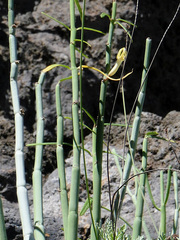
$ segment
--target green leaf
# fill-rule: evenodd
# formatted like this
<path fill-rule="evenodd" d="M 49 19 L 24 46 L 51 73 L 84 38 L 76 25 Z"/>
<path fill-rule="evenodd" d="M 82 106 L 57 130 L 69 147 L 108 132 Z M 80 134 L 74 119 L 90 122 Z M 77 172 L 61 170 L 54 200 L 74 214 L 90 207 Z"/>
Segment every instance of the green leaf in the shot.
<path fill-rule="evenodd" d="M 146 138 L 155 138 L 161 140 L 163 140 L 167 142 L 176 143 L 176 141 L 169 139 L 159 136 L 159 133 L 155 132 L 157 131 L 153 131 L 151 132 L 147 132 L 145 135 Z"/>
<path fill-rule="evenodd" d="M 150 184 L 148 178 L 146 178 L 146 187 L 151 201 L 154 207 L 159 211 L 160 211 L 160 208 L 158 208 L 154 200 L 150 186 Z"/>
<path fill-rule="evenodd" d="M 72 117 L 65 116 L 64 119 L 72 120 Z"/>
<path fill-rule="evenodd" d="M 60 82 L 64 82 L 62 81 L 68 80 L 72 78 L 72 76 L 68 76 L 70 77 L 63 78 L 58 81 Z"/>
<path fill-rule="evenodd" d="M 82 10 L 78 0 L 74 0 L 79 12 L 81 20 L 82 22 Z"/>
<path fill-rule="evenodd" d="M 84 27 L 84 30 L 92 31 L 97 32 L 101 34 L 105 35 L 105 33 L 99 30 L 92 28 Z M 78 29 L 77 27 L 77 30 L 81 30 L 82 28 L 83 27 L 79 27 Z"/>
<path fill-rule="evenodd" d="M 46 72 L 47 72 L 51 70 L 56 67 L 62 67 L 66 68 L 70 70 L 71 68 L 69 66 L 61 64 L 54 64 L 50 65 L 41 71 Z"/>
<path fill-rule="evenodd" d="M 111 210 L 103 206 L 101 206 L 101 208 L 109 212 L 111 212 Z"/>
<path fill-rule="evenodd" d="M 27 147 L 29 147 L 41 145 L 45 146 L 48 145 L 55 145 L 58 143 L 54 142 L 47 142 L 45 143 L 36 143 L 26 144 Z"/>
<path fill-rule="evenodd" d="M 115 20 L 118 21 L 124 22 L 130 25 L 134 26 L 135 25 L 131 22 L 120 18 Z M 135 27 L 137 27 L 136 24 Z"/>
<path fill-rule="evenodd" d="M 86 114 L 92 121 L 95 126 L 96 121 L 95 123 L 95 120 L 89 112 L 84 108 L 81 109 L 86 113 Z"/>
<path fill-rule="evenodd" d="M 81 150 L 82 148 L 86 153 L 90 154 L 88 155 L 92 157 L 92 155 L 90 151 L 84 148 L 84 150 L 81 146 Z"/>
<path fill-rule="evenodd" d="M 92 129 L 85 124 L 83 124 L 83 127 L 87 128 L 90 132 L 93 132 Z M 81 125 L 81 122 L 80 123 Z"/>
<path fill-rule="evenodd" d="M 88 198 L 87 198 L 80 212 L 80 216 L 83 216 L 89 208 L 89 202 Z M 92 207 L 93 200 L 94 199 L 90 197 L 90 204 Z"/>
<path fill-rule="evenodd" d="M 115 123 L 111 123 L 111 127 L 112 126 L 117 126 L 126 127 L 126 124 L 121 124 Z M 104 123 L 105 126 L 109 126 L 110 124 L 110 123 Z M 132 125 L 129 125 L 129 127 L 132 127 Z"/>
<path fill-rule="evenodd" d="M 42 143 L 36 143 L 26 144 L 27 147 L 32 147 L 40 145 L 42 146 L 53 145 L 57 145 L 57 142 L 46 142 Z M 63 145 L 71 146 L 72 148 L 73 145 L 69 143 L 65 142 L 63 142 Z M 89 154 L 89 151 L 86 152 Z M 91 153 L 90 154 L 91 156 Z"/>
<path fill-rule="evenodd" d="M 106 13 L 103 12 L 103 14 L 102 12 L 100 16 L 101 18 L 108 17 L 110 21 L 111 18 L 110 15 Z"/>
<path fill-rule="evenodd" d="M 83 40 L 83 43 L 87 44 L 90 48 L 91 46 L 88 42 Z M 81 39 L 75 39 L 75 41 L 81 42 Z"/>
<path fill-rule="evenodd" d="M 70 31 L 71 29 L 65 24 L 61 22 L 55 18 L 54 18 L 51 16 L 43 12 L 41 12 L 42 14 L 48 17 L 58 23 L 63 26 Z"/>
<path fill-rule="evenodd" d="M 90 58 L 88 56 L 83 53 L 82 52 L 82 56 L 86 58 Z M 80 54 L 81 51 L 76 47 L 75 46 L 75 50 L 79 52 Z"/>
<path fill-rule="evenodd" d="M 145 134 L 147 138 L 148 137 L 151 136 L 149 137 L 153 136 L 157 136 L 159 134 L 155 131 L 150 131 L 152 132 L 148 132 Z"/>
<path fill-rule="evenodd" d="M 118 217 L 124 222 L 132 229 L 134 228 L 129 224 L 131 223 L 128 223 L 125 219 L 120 216 Z M 125 225 L 124 224 L 124 226 L 125 226 Z"/>
<path fill-rule="evenodd" d="M 131 40 L 132 40 L 132 37 L 129 32 L 120 22 L 116 21 L 115 24 L 118 24 L 122 29 L 123 27 L 123 29 L 128 35 Z"/>
<path fill-rule="evenodd" d="M 121 178 L 122 176 L 122 170 L 121 166 L 119 162 L 119 156 L 116 156 L 119 154 L 117 154 L 115 149 L 112 149 L 111 153 L 114 155 L 115 162 Z M 123 157 L 122 158 L 123 160 Z"/>

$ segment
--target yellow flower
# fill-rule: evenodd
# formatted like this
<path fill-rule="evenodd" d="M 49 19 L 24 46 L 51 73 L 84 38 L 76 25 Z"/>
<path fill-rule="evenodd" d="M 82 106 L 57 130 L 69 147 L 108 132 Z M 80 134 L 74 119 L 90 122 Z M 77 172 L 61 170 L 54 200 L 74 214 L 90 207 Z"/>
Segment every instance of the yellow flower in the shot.
<path fill-rule="evenodd" d="M 123 61 L 125 61 L 125 60 L 127 56 L 127 52 L 126 48 L 121 48 L 118 53 L 117 56 L 117 60 L 114 66 L 110 71 L 108 75 L 108 76 L 112 76 L 116 73 Z"/>

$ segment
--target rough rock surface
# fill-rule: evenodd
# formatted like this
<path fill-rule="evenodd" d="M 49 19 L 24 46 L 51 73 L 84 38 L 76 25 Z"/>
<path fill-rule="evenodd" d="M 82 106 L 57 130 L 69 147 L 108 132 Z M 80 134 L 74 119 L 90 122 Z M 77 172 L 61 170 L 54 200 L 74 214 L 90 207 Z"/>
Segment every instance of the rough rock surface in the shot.
<path fill-rule="evenodd" d="M 151 113 L 143 112 L 139 138 L 135 160 L 135 165 L 140 168 L 141 167 L 142 145 L 144 134 L 149 131 L 157 131 L 162 137 L 176 141 L 176 144 L 172 145 L 166 141 L 154 139 L 149 139 L 148 152 L 148 169 L 166 168 L 170 165 L 179 171 L 179 138 L 180 133 L 178 120 L 180 116 L 180 112 L 172 111 L 164 118 Z M 44 199 L 44 221 L 46 232 L 49 236 L 48 239 L 55 240 L 60 238 L 63 239 L 62 224 L 61 206 L 60 202 L 58 173 L 56 168 L 49 176 L 44 179 L 44 185 L 43 189 Z M 4 187 L 1 192 L 3 199 L 4 211 L 9 239 L 21 239 L 20 223 L 18 211 L 18 206 L 16 200 L 12 202 L 12 195 L 8 200 L 7 195 L 12 190 L 8 187 L 6 192 Z M 159 223 L 159 213 L 152 205 L 147 194 L 146 193 L 149 210 L 145 206 L 145 218 L 153 238 L 155 238 L 157 234 L 149 218 L 150 218 L 149 212 L 150 212 L 158 229 Z M 124 130 L 121 128 L 113 127 L 112 131 L 110 147 L 112 149 L 114 148 L 118 154 L 122 155 L 122 147 L 124 135 Z M 102 205 L 109 208 L 108 190 L 106 168 L 106 154 L 103 154 L 103 161 L 102 194 Z M 118 188 L 120 179 L 118 171 L 113 157 L 110 155 L 110 176 L 111 188 L 112 194 Z M 154 172 L 149 175 L 149 180 L 152 188 L 152 192 L 158 207 L 160 203 L 160 197 L 159 172 Z M 125 199 L 121 216 L 125 218 L 127 222 L 133 223 L 132 219 L 134 218 L 134 209 L 132 199 L 127 195 Z M 89 211 L 84 216 L 80 217 L 79 224 L 79 236 L 83 239 L 87 239 L 89 233 L 90 221 Z M 170 195 L 167 207 L 167 234 L 171 232 L 174 210 L 174 198 L 173 187 L 171 187 Z M 81 174 L 79 204 L 80 209 L 81 209 L 86 199 L 85 181 L 83 163 L 81 160 Z M 92 157 L 86 154 L 87 171 L 89 183 L 90 193 L 92 195 Z M 72 156 L 66 159 L 67 186 L 69 191 L 71 181 L 71 174 Z M 91 153 L 91 135 L 87 135 L 85 142 L 85 146 Z M 109 216 L 109 212 L 102 210 L 102 218 L 103 222 Z M 32 209 L 32 188 L 28 184 L 31 209 Z M 134 192 L 134 180 L 130 180 L 129 185 L 130 189 Z M 8 172 L 8 166 L 5 165 L 5 170 L 0 173 L 2 184 L 3 175 L 4 171 Z M 121 114 L 117 119 L 118 124 L 124 121 Z M 4 182 L 12 184 L 8 178 L 8 174 L 6 174 Z M 105 134 L 104 139 L 107 140 L 107 129 L 105 129 Z M 118 224 L 122 225 L 124 223 L 120 222 Z M 166 172 L 165 170 L 165 180 L 166 178 Z"/>
<path fill-rule="evenodd" d="M 16 34 L 18 42 L 18 58 L 20 59 L 18 80 L 21 105 L 25 112 L 24 121 L 25 144 L 35 142 L 36 128 L 35 97 L 35 86 L 41 70 L 52 63 L 58 63 L 69 65 L 70 61 L 69 48 L 69 31 L 54 21 L 42 15 L 42 10 L 69 26 L 69 6 L 68 1 L 62 0 L 38 0 L 34 1 L 26 0 L 25 4 L 19 0 L 15 0 L 16 17 L 15 21 L 17 25 Z M 179 82 L 177 78 L 180 74 L 179 41 L 178 31 L 180 22 L 178 16 L 163 43 L 150 72 L 144 109 L 141 126 L 136 158 L 136 162 L 139 167 L 142 151 L 142 137 L 146 131 L 157 131 L 168 138 L 179 140 L 179 113 L 180 107 L 179 102 Z M 8 238 L 14 240 L 22 239 L 20 222 L 17 202 L 15 182 L 14 141 L 14 125 L 9 83 L 9 61 L 7 15 L 7 6 L 6 1 L 0 0 L 0 73 L 2 77 L 0 91 L 0 161 L 1 165 L 0 174 L 0 191 L 3 201 Z M 133 74 L 124 81 L 127 112 L 129 112 L 139 87 L 141 74 L 145 40 L 148 36 L 153 39 L 152 52 L 153 54 L 161 37 L 172 17 L 177 6 L 176 1 L 159 1 L 153 2 L 149 0 L 140 3 L 139 7 L 137 27 L 125 71 L 128 72 L 134 69 Z M 56 164 L 55 146 L 45 146 L 44 151 L 43 172 L 44 176 L 44 200 L 46 232 L 50 234 L 49 239 L 58 239 L 63 233 L 59 230 L 62 223 L 60 213 L 56 210 L 60 208 Z M 60 79 L 70 76 L 69 69 L 57 68 L 47 74 L 47 78 L 43 87 L 43 95 L 45 126 L 45 141 L 56 142 L 55 86 Z M 152 139 L 149 144 L 149 153 L 148 168 L 154 168 L 171 165 L 178 170 L 180 165 L 175 157 L 179 158 L 178 146 L 173 146 L 165 142 Z M 107 40 L 107 34 L 103 35 L 86 31 L 85 40 L 89 42 L 92 47 L 85 46 L 84 51 L 90 58 L 83 60 L 86 65 L 99 67 L 103 72 L 105 68 L 105 48 Z M 98 29 L 106 33 L 108 32 L 108 18 L 99 18 L 102 12 L 110 14 L 111 10 L 111 0 L 93 0 L 87 1 L 86 20 L 86 26 Z M 84 70 L 84 76 L 83 87 L 84 91 L 83 100 L 84 106 L 95 118 L 98 111 L 98 98 L 101 76 L 95 72 Z M 133 22 L 136 1 L 126 0 L 117 2 L 117 16 Z M 32 196 L 31 181 L 34 162 L 34 148 L 25 147 L 25 156 L 27 179 L 31 208 L 32 206 Z M 63 115 L 71 116 L 71 80 L 62 82 L 61 89 L 62 93 Z M 116 28 L 113 42 L 112 55 L 112 65 L 115 61 L 117 52 L 125 43 L 126 35 L 120 28 Z M 124 133 L 122 128 L 112 127 L 110 143 L 118 152 L 122 151 Z M 117 84 L 111 81 L 108 86 L 105 122 L 109 120 Z M 115 110 L 114 121 L 122 121 L 122 98 L 119 94 Z M 72 121 L 65 119 L 65 142 L 72 142 Z M 104 205 L 108 206 L 107 181 L 104 168 L 103 183 Z M 65 156 L 67 164 L 67 170 L 70 183 L 70 147 L 65 147 Z M 84 177 L 82 172 L 81 183 L 80 206 L 85 200 Z M 154 195 L 158 196 L 159 187 L 153 181 L 160 176 L 156 173 L 151 175 L 152 186 L 156 186 L 153 191 Z M 88 234 L 89 221 L 86 226 L 80 225 L 80 233 L 85 239 Z M 130 220 L 134 213 L 129 214 L 130 199 L 125 202 L 124 212 Z M 112 176 L 112 192 L 118 185 L 118 178 L 113 171 Z M 80 26 L 80 17 L 76 11 L 76 25 Z M 91 137 L 87 136 L 86 143 L 91 149 Z M 89 173 L 91 175 L 91 161 L 88 157 Z M 90 125 L 91 121 L 85 116 L 85 123 Z M 111 168 L 114 172 L 115 165 L 112 158 Z M 107 128 L 103 137 L 107 138 Z M 85 221 L 84 216 L 79 222 L 81 223 Z M 174 205 L 172 199 L 170 206 Z M 104 212 L 103 218 L 107 217 Z M 171 223 L 171 219 L 167 222 Z"/>

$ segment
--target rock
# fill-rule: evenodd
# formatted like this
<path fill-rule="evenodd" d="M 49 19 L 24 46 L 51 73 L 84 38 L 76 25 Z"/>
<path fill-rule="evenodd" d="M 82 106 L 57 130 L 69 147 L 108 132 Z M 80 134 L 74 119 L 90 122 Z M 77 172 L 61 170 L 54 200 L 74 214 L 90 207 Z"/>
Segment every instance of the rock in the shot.
<path fill-rule="evenodd" d="M 43 193 L 44 199 L 44 223 L 47 235 L 49 233 L 49 239 L 55 240 L 63 237 L 62 224 L 62 218 L 60 198 L 60 191 L 58 173 L 56 168 L 48 177 L 44 179 Z M 161 137 L 163 132 L 169 121 L 169 126 L 174 132 L 175 136 L 179 136 L 179 128 L 176 128 L 177 123 L 175 120 L 180 116 L 180 112 L 172 111 L 164 119 L 154 114 L 143 112 L 139 139 L 137 149 L 137 153 L 135 159 L 135 163 L 137 167 L 141 168 L 142 142 L 144 135 L 148 131 L 157 131 Z M 177 147 L 179 147 L 179 143 L 176 138 L 176 146 L 169 146 L 170 143 L 166 141 L 155 139 L 149 139 L 148 150 L 148 169 L 155 169 L 163 167 L 167 167 L 171 164 L 172 168 L 179 169 L 179 164 L 174 154 L 174 152 L 178 155 Z M 3 202 L 7 231 L 9 235 L 13 230 L 12 236 L 22 234 L 16 228 L 20 229 L 20 222 L 18 210 L 18 204 L 14 200 L 7 198 L 8 194 L 5 194 L 7 187 L 3 185 L 2 193 L 4 197 Z M 149 211 L 146 204 L 148 204 L 151 213 L 157 227 L 159 224 L 159 212 L 153 208 L 152 204 L 149 199 L 147 192 L 146 194 L 147 198 L 144 211 L 145 218 L 151 233 L 154 239 L 157 235 L 152 224 L 149 220 Z M 120 179 L 118 170 L 112 155 L 109 155 L 111 193 L 114 193 L 118 188 Z M 109 201 L 107 180 L 106 163 L 107 156 L 104 152 L 103 156 L 102 185 L 102 205 L 109 208 Z M 124 132 L 120 127 L 116 127 L 116 131 L 113 125 L 112 135 L 116 136 L 116 140 L 110 142 L 110 149 L 114 148 L 119 155 L 123 155 L 123 149 L 122 151 Z M 134 217 L 134 208 L 131 197 L 126 194 L 122 210 L 122 217 L 123 217 L 132 224 Z M 157 205 L 160 206 L 159 179 L 159 172 L 155 172 L 148 175 L 154 198 Z M 84 236 L 83 240 L 88 238 L 91 221 L 90 220 L 89 211 L 79 219 L 79 236 Z M 169 233 L 172 227 L 172 223 L 174 208 L 174 197 L 173 188 L 171 188 L 169 200 L 167 204 L 167 233 Z M 80 191 L 79 200 L 79 209 L 81 209 L 87 197 L 85 183 L 83 161 L 81 161 Z M 90 194 L 93 195 L 92 182 L 92 157 L 86 152 L 86 163 Z M 71 169 L 73 157 L 70 157 L 65 160 L 66 164 L 67 185 L 68 195 L 69 193 L 71 182 Z M 91 134 L 85 138 L 85 148 L 92 152 L 91 138 Z M 15 182 L 9 181 L 8 176 L 8 171 L 6 171 L 6 184 L 8 181 L 9 190 L 12 194 L 12 188 L 15 188 Z M 32 200 L 32 190 L 29 184 L 28 188 L 29 192 L 31 210 L 33 211 Z M 102 210 L 102 221 L 109 217 L 109 212 Z M 129 187 L 133 193 L 134 191 L 134 178 L 129 183 Z M 119 116 L 117 119 L 118 124 L 123 122 L 123 117 Z M 108 130 L 106 126 L 104 141 L 107 141 L 107 136 Z M 2 168 L 0 176 L 2 180 L 4 172 Z M 123 224 L 123 221 L 118 222 L 118 226 Z M 166 179 L 166 173 L 164 179 Z"/>
<path fill-rule="evenodd" d="M 12 137 L 14 133 L 14 126 L 13 121 L 12 121 L 8 119 L 8 120 L 1 115 L 0 118 L 0 132 L 1 138 L 0 153 L 1 165 L 3 168 L 1 166 L 0 170 L 0 192 L 4 197 L 10 201 L 15 202 L 17 201 L 16 192 L 16 186 L 15 182 L 16 178 L 15 167 L 15 163 L 13 158 L 14 146 L 14 142 L 12 138 Z"/>
<path fill-rule="evenodd" d="M 47 222 L 47 228 L 50 235 L 50 239 L 55 239 L 59 236 L 62 236 L 62 231 L 57 229 L 57 225 L 60 230 L 62 227 L 61 223 L 57 220 L 62 218 L 60 211 L 59 194 L 59 184 L 57 168 L 52 174 L 50 174 L 44 186 L 44 195 L 45 223 Z M 171 163 L 172 168 L 179 169 L 177 160 L 169 148 L 167 147 L 169 143 L 165 141 L 161 140 L 150 139 L 148 155 L 148 169 L 154 169 L 163 167 L 167 167 Z M 173 122 L 175 126 L 177 122 L 173 120 L 180 115 L 180 113 L 173 111 L 168 114 L 164 119 L 154 114 L 143 112 L 142 115 L 142 121 L 140 129 L 140 139 L 148 131 L 154 131 L 158 129 L 163 129 L 167 118 L 169 117 L 169 122 Z M 152 238 L 156 238 L 158 233 L 156 233 L 153 224 L 154 223 L 149 220 L 153 218 L 156 226 L 159 227 L 160 218 L 160 214 L 153 206 L 150 200 L 147 191 L 144 210 L 144 217 Z M 160 172 L 149 173 L 148 177 L 154 198 L 157 206 L 160 206 L 160 178 L 159 180 Z M 135 209 L 131 198 L 127 193 L 126 195 L 122 209 L 121 216 L 122 217 L 131 224 L 133 224 Z M 110 174 L 111 192 L 114 193 L 118 188 L 120 179 L 118 170 L 114 160 L 114 157 L 110 155 L 109 158 Z M 109 208 L 109 202 L 106 167 L 106 154 L 103 154 L 102 187 L 102 206 Z M 167 206 L 167 234 L 171 233 L 174 211 L 174 197 L 173 188 L 172 186 Z M 81 159 L 81 174 L 79 204 L 79 208 L 81 209 L 87 197 L 84 180 L 84 171 L 83 162 Z M 86 152 L 86 163 L 90 194 L 93 195 L 92 182 L 92 157 Z M 79 219 L 79 233 L 85 233 L 85 228 L 89 228 L 91 224 L 89 210 L 88 212 Z M 73 157 L 66 159 L 66 168 L 68 192 L 70 187 L 71 179 L 71 169 Z M 114 148 L 118 154 L 122 155 L 122 150 L 118 147 L 123 139 L 124 133 L 122 132 L 117 135 L 116 144 L 110 146 L 110 149 Z M 92 152 L 91 142 L 91 138 L 89 135 L 85 141 L 85 148 Z M 102 219 L 104 220 L 110 217 L 109 212 L 102 210 Z M 137 153 L 135 160 L 136 165 L 140 166 L 141 156 Z M 128 185 L 134 195 L 134 179 L 132 179 Z M 50 229 L 48 222 L 50 221 L 50 217 L 55 223 Z M 178 135 L 179 130 L 174 128 L 173 124 L 171 123 L 171 127 Z M 138 149 L 142 149 L 142 141 L 140 141 L 137 147 Z M 167 170 L 164 174 L 165 185 L 166 184 L 167 174 Z M 123 222 L 118 220 L 118 226 L 122 226 Z M 85 235 L 83 239 L 87 239 L 88 235 Z M 86 234 L 89 234 L 89 230 L 86 230 Z M 161 137 L 161 131 L 158 131 L 160 135 Z M 164 151 L 163 155 L 159 154 Z M 55 231 L 57 235 L 54 235 Z M 145 129 L 146 124 L 147 128 Z"/>

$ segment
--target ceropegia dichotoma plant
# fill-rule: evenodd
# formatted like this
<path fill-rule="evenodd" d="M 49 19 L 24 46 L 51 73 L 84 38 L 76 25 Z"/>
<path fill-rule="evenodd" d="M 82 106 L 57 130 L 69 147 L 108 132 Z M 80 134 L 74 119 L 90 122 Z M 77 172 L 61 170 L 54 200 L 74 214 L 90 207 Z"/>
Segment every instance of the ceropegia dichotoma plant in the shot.
<path fill-rule="evenodd" d="M 136 149 L 137 142 L 139 131 L 141 116 L 142 111 L 145 97 L 147 81 L 147 70 L 149 66 L 150 58 L 151 40 L 152 39 L 148 38 L 146 40 L 146 44 L 144 60 L 144 66 L 142 74 L 141 86 L 141 90 L 138 99 L 136 107 L 135 115 L 134 117 L 130 142 L 129 150 L 126 157 L 125 161 L 125 165 L 123 171 L 123 178 L 120 184 L 120 185 L 128 179 L 131 171 L 131 169 L 133 162 Z M 126 186 L 124 186 L 121 191 L 121 194 L 117 193 L 115 200 L 114 207 L 114 218 L 116 222 L 117 217 L 122 206 L 122 204 L 125 194 L 126 190 Z"/>
<path fill-rule="evenodd" d="M 101 218 L 101 197 L 102 165 L 104 122 L 105 108 L 108 80 L 123 80 L 123 75 L 118 79 L 111 78 L 117 71 L 122 62 L 125 62 L 127 55 L 127 51 L 124 47 L 120 49 L 117 55 L 117 60 L 113 68 L 110 71 L 111 49 L 112 45 L 114 28 L 115 24 L 119 25 L 119 21 L 116 17 L 116 8 L 118 2 L 112 0 L 112 14 L 109 18 L 110 22 L 108 37 L 108 42 L 106 46 L 106 66 L 105 73 L 93 66 L 82 65 L 83 47 L 84 40 L 83 37 L 84 25 L 84 21 L 86 1 L 83 1 L 83 10 L 78 0 L 70 0 L 70 28 L 63 24 L 70 32 L 70 66 L 65 66 L 71 70 L 72 76 L 72 113 L 73 135 L 73 156 L 71 180 L 70 195 L 67 194 L 66 177 L 63 144 L 63 133 L 64 129 L 63 122 L 64 118 L 62 114 L 61 95 L 60 82 L 56 86 L 56 102 L 57 124 L 57 131 L 56 152 L 59 178 L 60 180 L 60 192 L 64 235 L 66 240 L 76 240 L 78 236 L 79 202 L 80 170 L 80 153 L 85 151 L 84 146 L 83 128 L 86 126 L 83 123 L 83 110 L 91 117 L 87 110 L 83 109 L 82 84 L 82 68 L 88 68 L 98 71 L 104 75 L 100 84 L 99 109 L 97 120 L 93 120 L 94 125 L 92 131 L 92 147 L 93 189 L 93 194 L 92 199 L 89 193 L 87 172 L 85 175 L 88 200 L 92 224 L 91 229 L 91 240 L 99 240 L 104 236 L 100 230 Z M 37 132 L 36 139 L 36 145 L 35 162 L 33 175 L 34 223 L 34 238 L 28 202 L 24 169 L 23 147 L 24 143 L 23 138 L 23 115 L 20 106 L 18 94 L 17 77 L 18 66 L 14 18 L 14 2 L 9 0 L 9 34 L 11 71 L 10 76 L 13 107 L 15 116 L 16 143 L 15 152 L 17 175 L 17 192 L 20 209 L 24 239 L 29 240 L 45 240 L 45 232 L 43 224 L 43 210 L 42 175 L 41 170 L 42 168 L 44 120 L 43 115 L 42 87 L 46 72 L 57 66 L 64 66 L 59 64 L 54 64 L 54 67 L 50 66 L 42 71 L 36 87 Z M 151 39 L 146 39 L 146 48 L 144 60 L 144 67 L 141 84 L 131 136 L 129 142 L 129 151 L 125 160 L 125 165 L 122 173 L 123 177 L 121 183 L 127 181 L 133 164 L 140 123 L 140 119 L 144 101 L 147 79 L 151 43 Z M 137 194 L 134 198 L 134 202 L 136 206 L 133 234 L 133 239 L 135 239 L 141 234 L 141 230 L 143 226 L 143 213 L 144 199 L 145 175 L 141 175 Z M 122 202 L 127 189 L 124 184 L 122 190 L 118 191 L 121 195 L 116 194 L 115 204 L 113 204 L 113 209 L 111 230 L 106 238 L 114 240 L 120 236 L 114 227 L 117 218 L 122 206 Z M 162 198 L 161 210 L 162 216 L 161 220 L 160 235 L 164 234 L 165 230 L 165 219 L 164 215 L 169 191 L 169 180 L 165 197 Z M 77 60 L 76 52 L 77 34 L 77 30 L 81 30 L 81 41 L 80 61 Z M 177 218 L 179 209 L 176 189 L 175 193 L 176 205 L 176 214 L 174 220 L 174 232 L 176 232 L 177 226 Z M 78 29 L 76 26 L 75 5 L 78 8 L 82 25 Z M 147 153 L 147 138 L 144 141 L 143 151 Z M 164 196 L 163 183 L 161 175 L 161 195 Z M 143 159 L 143 163 L 142 167 L 146 169 L 147 159 Z M 177 177 L 174 175 L 175 182 L 177 188 Z M 84 164 L 86 169 L 86 162 L 84 158 Z"/>
<path fill-rule="evenodd" d="M 20 102 L 19 97 L 17 80 L 18 74 L 18 66 L 19 62 L 17 56 L 17 44 L 16 40 L 15 31 L 16 25 L 14 21 L 14 0 L 8 0 L 8 15 L 9 37 L 10 63 L 11 64 L 10 75 L 10 82 L 12 101 L 13 108 L 15 121 L 15 155 L 16 173 L 16 177 L 17 195 L 19 206 L 22 225 L 23 234 L 24 240 L 33 240 L 34 238 L 29 206 L 28 195 L 26 187 L 25 171 L 24 160 L 24 136 L 23 129 L 24 125 L 23 120 L 23 112 L 20 106 Z"/>
<path fill-rule="evenodd" d="M 43 109 L 42 92 L 42 88 L 45 78 L 45 73 L 42 71 L 39 78 L 38 83 L 37 81 L 35 89 L 36 103 L 36 113 L 37 111 L 36 120 L 37 124 L 36 131 L 36 138 L 35 155 L 35 159 L 33 175 L 33 196 L 34 216 L 34 233 L 35 239 L 44 240 L 45 238 L 44 228 L 43 221 L 43 199 L 42 194 L 43 196 L 42 187 L 42 170 L 43 150 L 43 145 L 40 144 L 44 141 L 44 122 Z"/>
<path fill-rule="evenodd" d="M 96 230 L 92 225 L 91 230 L 91 238 L 92 240 L 96 239 L 96 236 L 99 240 L 98 227 L 99 222 L 100 224 L 101 212 L 101 189 L 102 167 L 102 161 L 103 143 L 104 121 L 106 94 L 108 81 L 101 81 L 100 93 L 99 100 L 99 114 L 97 122 L 93 128 L 92 138 L 93 152 L 93 216 L 96 227 Z M 112 42 L 114 27 L 114 22 L 116 15 L 116 11 L 117 5 L 116 1 L 113 1 L 112 10 L 112 17 L 111 15 L 112 20 L 110 23 L 109 27 L 109 31 L 108 42 L 106 48 L 106 73 L 108 73 L 110 68 L 111 50 Z"/>

